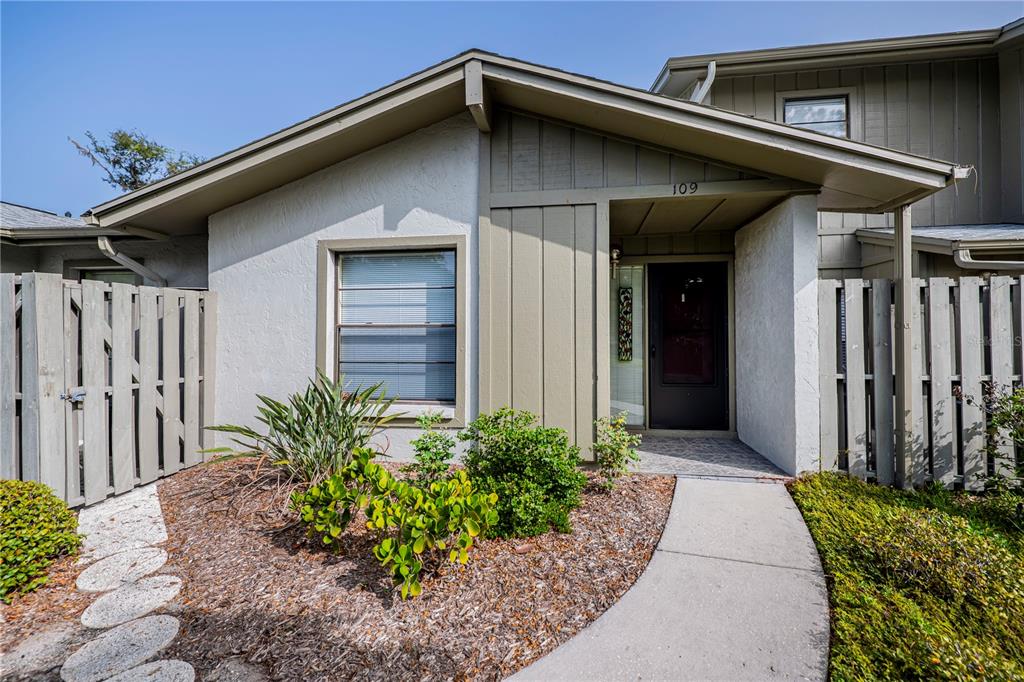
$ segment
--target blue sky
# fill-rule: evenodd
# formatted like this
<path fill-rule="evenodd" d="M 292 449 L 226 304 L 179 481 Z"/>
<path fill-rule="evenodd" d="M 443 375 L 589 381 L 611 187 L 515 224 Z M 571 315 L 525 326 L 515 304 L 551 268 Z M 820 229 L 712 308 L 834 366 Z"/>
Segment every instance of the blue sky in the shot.
<path fill-rule="evenodd" d="M 473 47 L 646 89 L 668 56 L 992 27 L 1007 23 L 1024 13 L 1024 3 L 1019 2 L 801 3 L 411 3 L 0 3 L 0 195 L 4 200 L 75 215 L 117 194 L 66 140 L 90 130 L 100 135 L 116 127 L 136 128 L 165 145 L 210 157 L 255 139 Z"/>

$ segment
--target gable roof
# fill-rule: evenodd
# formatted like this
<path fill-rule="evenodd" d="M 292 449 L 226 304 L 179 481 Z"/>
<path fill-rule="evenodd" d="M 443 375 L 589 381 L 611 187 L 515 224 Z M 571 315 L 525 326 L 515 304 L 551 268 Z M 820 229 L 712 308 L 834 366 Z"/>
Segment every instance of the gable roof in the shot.
<path fill-rule="evenodd" d="M 999 49 L 1024 38 L 1024 17 L 1000 27 L 991 29 L 808 45 L 673 57 L 667 60 L 651 87 L 651 91 L 677 96 L 688 88 L 694 80 L 706 77 L 708 62 L 715 61 L 717 76 L 731 76 L 883 64 L 888 63 L 976 56 L 995 53 Z"/>
<path fill-rule="evenodd" d="M 821 186 L 820 209 L 878 212 L 938 190 L 964 174 L 953 164 L 813 132 L 660 95 L 472 49 L 383 88 L 219 156 L 183 172 L 97 206 L 86 214 L 88 224 L 110 228 L 130 226 L 168 233 L 204 232 L 208 215 L 448 117 L 467 111 L 467 97 L 473 93 L 489 106 L 500 105 L 689 154 Z"/>

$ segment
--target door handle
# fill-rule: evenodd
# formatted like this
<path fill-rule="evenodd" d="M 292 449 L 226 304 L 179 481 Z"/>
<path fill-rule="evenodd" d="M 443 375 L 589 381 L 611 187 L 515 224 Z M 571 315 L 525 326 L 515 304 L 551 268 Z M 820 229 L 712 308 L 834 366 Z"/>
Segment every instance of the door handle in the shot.
<path fill-rule="evenodd" d="M 655 345 L 651 344 L 649 348 L 649 353 L 651 358 L 654 358 L 656 354 L 656 349 Z"/>

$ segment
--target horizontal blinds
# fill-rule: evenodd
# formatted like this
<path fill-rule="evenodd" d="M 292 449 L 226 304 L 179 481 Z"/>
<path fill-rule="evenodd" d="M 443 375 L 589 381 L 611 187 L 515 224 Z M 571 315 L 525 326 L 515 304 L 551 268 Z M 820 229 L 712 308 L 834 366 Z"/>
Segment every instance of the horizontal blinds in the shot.
<path fill-rule="evenodd" d="M 340 259 L 338 328 L 339 372 L 349 387 L 367 386 L 382 382 L 387 396 L 407 400 L 455 401 L 455 255 L 453 251 L 424 251 L 357 254 L 343 254 Z"/>

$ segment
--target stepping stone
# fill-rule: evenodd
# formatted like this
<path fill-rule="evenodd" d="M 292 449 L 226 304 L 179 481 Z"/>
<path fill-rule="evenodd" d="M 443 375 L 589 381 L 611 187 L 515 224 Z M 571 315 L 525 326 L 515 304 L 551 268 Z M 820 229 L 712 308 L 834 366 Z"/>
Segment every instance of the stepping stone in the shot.
<path fill-rule="evenodd" d="M 85 537 L 78 562 L 86 564 L 126 550 L 155 545 L 167 541 L 167 534 L 161 511 L 157 489 L 158 482 L 154 482 L 118 496 L 112 497 L 79 511 L 78 529 Z"/>
<path fill-rule="evenodd" d="M 104 633 L 75 651 L 65 662 L 60 671 L 61 679 L 65 682 L 98 682 L 136 667 L 152 658 L 173 641 L 179 630 L 179 621 L 173 617 L 164 615 L 146 616 L 123 624 Z"/>
<path fill-rule="evenodd" d="M 167 552 L 157 548 L 140 548 L 115 554 L 99 561 L 85 569 L 78 577 L 75 587 L 84 592 L 102 592 L 116 589 L 124 584 L 133 582 L 161 568 L 167 560 Z"/>
<path fill-rule="evenodd" d="M 111 678 L 106 682 L 193 682 L 195 678 L 194 668 L 186 662 L 178 660 L 160 660 L 147 663 L 119 674 Z"/>
<path fill-rule="evenodd" d="M 81 616 L 81 623 L 88 628 L 101 629 L 110 628 L 140 617 L 164 605 L 178 594 L 182 583 L 179 577 L 170 575 L 156 575 L 140 579 L 134 583 L 128 583 L 102 596 L 88 607 Z"/>
<path fill-rule="evenodd" d="M 90 633 L 75 622 L 67 622 L 53 626 L 27 637 L 14 648 L 0 656 L 0 677 L 6 680 L 8 676 L 26 676 L 30 677 L 58 669 L 73 650 L 88 640 Z"/>

